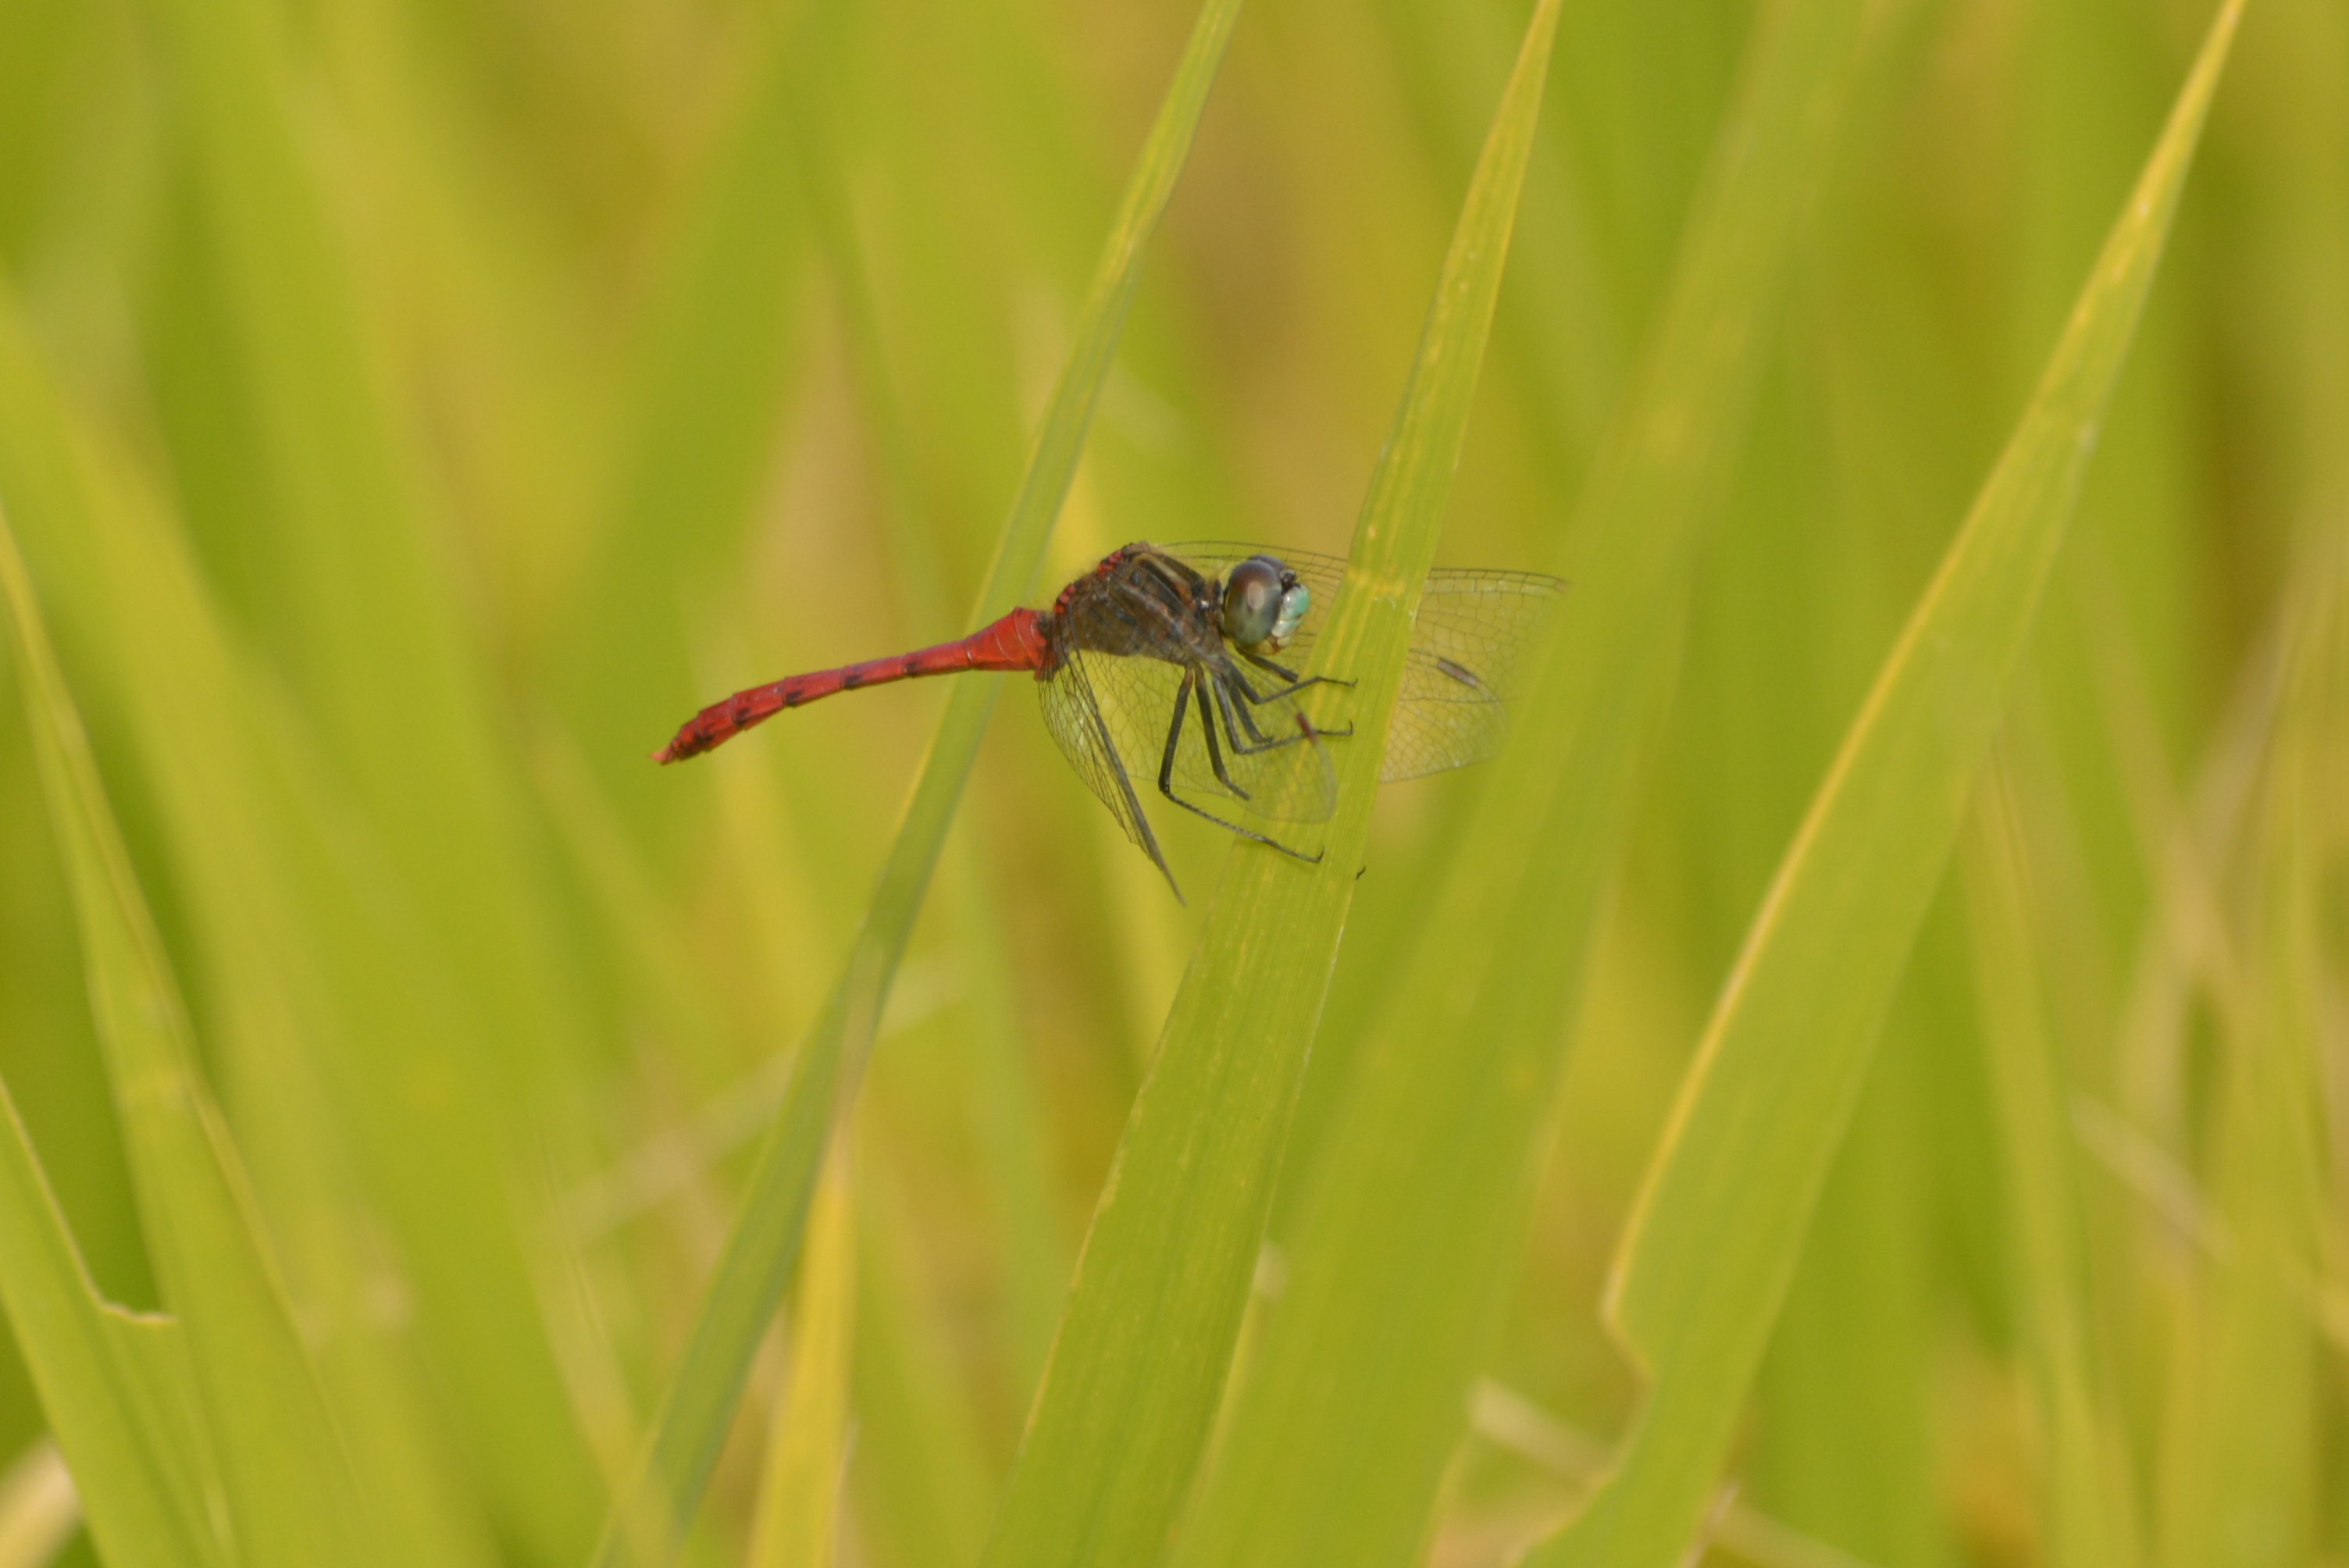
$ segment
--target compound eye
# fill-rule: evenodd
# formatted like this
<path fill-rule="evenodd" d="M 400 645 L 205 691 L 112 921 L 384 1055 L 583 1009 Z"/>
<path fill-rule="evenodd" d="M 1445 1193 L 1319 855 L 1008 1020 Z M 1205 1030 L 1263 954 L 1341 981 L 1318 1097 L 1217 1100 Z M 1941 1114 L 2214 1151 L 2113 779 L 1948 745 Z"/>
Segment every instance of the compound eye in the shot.
<path fill-rule="evenodd" d="M 1304 583 L 1289 578 L 1285 583 L 1278 613 L 1270 635 L 1270 645 L 1276 649 L 1285 645 L 1295 634 L 1310 609 L 1310 593 Z"/>
<path fill-rule="evenodd" d="M 1282 614 L 1286 573 L 1279 562 L 1268 557 L 1258 555 L 1233 566 L 1225 584 L 1221 614 L 1222 630 L 1226 638 L 1239 646 L 1254 648 L 1274 635 Z"/>

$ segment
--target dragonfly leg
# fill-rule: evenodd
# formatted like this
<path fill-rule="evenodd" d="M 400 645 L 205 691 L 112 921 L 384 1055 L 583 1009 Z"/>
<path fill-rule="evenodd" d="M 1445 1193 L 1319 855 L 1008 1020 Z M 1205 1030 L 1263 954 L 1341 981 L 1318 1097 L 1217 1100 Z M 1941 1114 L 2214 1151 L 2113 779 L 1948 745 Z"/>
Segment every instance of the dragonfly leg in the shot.
<path fill-rule="evenodd" d="M 1187 674 L 1180 689 L 1159 776 L 1159 790 L 1172 803 L 1239 836 L 1262 844 L 1306 863 L 1317 863 L 1323 858 L 1320 851 L 1309 854 L 1262 833 L 1220 817 L 1175 793 L 1173 774 L 1185 714 L 1195 695 L 1202 706 L 1206 744 L 1219 780 L 1243 799 L 1247 799 L 1226 776 L 1218 751 L 1214 724 L 1206 717 L 1206 696 L 1196 671 Z"/>
<path fill-rule="evenodd" d="M 1243 703 L 1234 699 L 1232 688 L 1235 684 L 1243 684 L 1236 673 L 1227 679 L 1217 681 L 1216 700 L 1234 749 L 1250 751 L 1267 749 L 1272 744 L 1263 733 Z M 1241 727 L 1246 728 L 1250 744 L 1244 744 L 1238 733 Z"/>
<path fill-rule="evenodd" d="M 1178 692 L 1159 770 L 1159 788 L 1164 796 L 1185 805 L 1174 793 L 1173 778 L 1186 714 L 1195 694 L 1201 707 L 1202 721 L 1206 727 L 1205 741 L 1216 776 L 1222 784 L 1241 800 L 1249 798 L 1228 776 L 1218 748 L 1214 726 L 1207 717 L 1206 693 L 1199 688 L 1200 675 L 1195 670 L 1186 673 Z"/>
<path fill-rule="evenodd" d="M 1227 772 L 1218 743 L 1214 716 L 1210 709 L 1207 686 L 1215 684 L 1213 678 L 1195 670 L 1185 680 L 1185 694 L 1195 697 L 1199 707 L 1202 729 L 1212 769 L 1217 779 L 1238 799 L 1249 799 L 1248 792 L 1237 785 Z M 1222 700 L 1218 690 L 1218 703 Z"/>
<path fill-rule="evenodd" d="M 1244 706 L 1235 701 L 1220 679 L 1213 681 L 1216 707 L 1221 715 L 1228 743 L 1235 754 L 1252 755 L 1316 738 L 1324 732 L 1301 727 L 1297 734 L 1276 738 L 1267 738 Z M 1240 731 L 1244 727 L 1247 738 L 1243 740 Z"/>
<path fill-rule="evenodd" d="M 1176 794 L 1169 788 L 1163 790 L 1168 799 L 1183 809 L 1243 838 L 1263 844 L 1294 859 L 1310 864 L 1319 863 L 1324 856 L 1320 851 L 1309 854 L 1262 833 L 1216 815 Z"/>
<path fill-rule="evenodd" d="M 1251 688 L 1248 693 L 1250 702 L 1260 703 L 1271 701 L 1312 686 L 1325 684 L 1351 688 L 1357 684 L 1352 679 L 1324 676 L 1302 678 L 1294 670 L 1245 649 L 1236 649 L 1244 659 L 1288 683 L 1286 686 L 1257 696 Z"/>
<path fill-rule="evenodd" d="M 1323 676 L 1319 676 L 1293 680 L 1290 684 L 1259 692 L 1235 671 L 1230 674 L 1250 705 L 1260 706 L 1278 701 L 1311 687 L 1322 685 L 1337 686 L 1350 689 L 1356 683 L 1350 680 Z M 1276 669 L 1274 673 L 1286 676 L 1287 672 Z"/>
<path fill-rule="evenodd" d="M 1272 746 L 1289 744 L 1302 736 L 1268 739 L 1260 732 L 1248 710 L 1249 706 L 1264 706 L 1315 684 L 1353 685 L 1352 681 L 1339 682 L 1330 677 L 1315 677 L 1284 689 L 1260 694 L 1235 669 L 1227 667 L 1220 674 L 1219 695 L 1226 686 L 1245 701 L 1230 704 L 1232 711 L 1257 745 L 1241 749 L 1235 739 L 1236 749 L 1261 750 Z M 1350 721 L 1344 727 L 1313 727 L 1309 733 L 1316 737 L 1341 738 L 1353 735 L 1354 727 Z"/>
<path fill-rule="evenodd" d="M 1177 756 L 1180 738 L 1189 706 L 1195 676 L 1187 673 L 1177 694 L 1169 731 L 1164 748 L 1158 781 L 1161 791 L 1172 799 L 1171 780 Z"/>

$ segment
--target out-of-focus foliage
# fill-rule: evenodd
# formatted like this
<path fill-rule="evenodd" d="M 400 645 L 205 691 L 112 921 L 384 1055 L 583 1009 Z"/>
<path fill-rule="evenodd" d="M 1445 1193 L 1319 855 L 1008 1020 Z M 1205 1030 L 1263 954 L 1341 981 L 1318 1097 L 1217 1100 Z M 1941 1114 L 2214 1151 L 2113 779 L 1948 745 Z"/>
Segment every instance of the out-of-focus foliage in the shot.
<path fill-rule="evenodd" d="M 0 503 L 27 569 L 0 675 L 0 1304 L 1 1562 L 47 1562 L 59 1533 L 54 1442 L 92 1519 L 58 1561 L 287 1561 L 366 1514 L 406 1556 L 472 1566 L 581 1563 L 672 1379 L 761 1142 L 850 955 L 948 697 L 919 683 L 812 707 L 683 769 L 644 759 L 684 716 L 732 687 L 967 631 L 1113 222 L 1200 6 L 1145 0 L 0 0 Z M 1292 1114 L 1153 1184 L 1268 1225 L 1239 1336 L 1155 1356 L 1128 1409 L 1221 1410 L 1195 1473 L 1158 1476 L 1200 1560 L 1316 1561 L 1340 1535 L 1451 1566 L 1506 1563 L 1578 1509 L 1670 1369 L 1631 1365 L 1600 1304 L 1640 1183 L 1668 1150 L 1667 1118 L 1730 977 L 1800 825 L 2030 397 L 2212 23 L 2214 0 L 1567 1 L 1437 560 L 1569 573 L 1568 647 L 1637 662 L 1554 675 L 1504 764 L 1381 792 L 1338 942 L 1301 914 L 1253 924 L 1240 983 L 1327 995 L 1279 1044 L 1306 1065 Z M 1703 1519 L 1708 1563 L 1910 1564 L 2349 1563 L 2349 15 L 2332 0 L 2251 0 L 1953 858 L 1906 958 L 1849 1116 L 1816 1123 L 1816 1200 L 1754 1269 L 1762 1353 Z M 880 1015 L 844 1159 L 684 1550 L 688 1561 L 973 1564 L 986 1547 L 1102 1185 L 1200 934 L 1267 882 L 1208 826 L 1161 820 L 1183 906 L 1064 765 L 1010 678 Z M 1340 550 L 1363 505 L 1531 0 L 1262 0 L 1242 11 L 1142 280 L 1048 554 L 1049 584 L 1129 539 L 1241 538 Z M 1836 49 L 1835 11 L 1859 18 L 1852 52 L 1765 77 L 1774 37 Z M 1837 879 L 1920 875 L 1903 851 L 1837 853 Z M 1819 84 L 1816 119 L 1767 116 L 1764 81 Z M 1301 1480 L 1245 1496 L 1224 1463 L 1256 1452 Z M 1702 1233 L 1703 1204 L 1672 1215 L 1682 1257 L 1755 1242 Z M 1206 1266 L 1173 1224 L 1149 1274 Z M 1640 1301 L 1640 1321 L 1704 1322 L 1693 1303 Z M 47 632 L 61 684 L 18 655 Z"/>

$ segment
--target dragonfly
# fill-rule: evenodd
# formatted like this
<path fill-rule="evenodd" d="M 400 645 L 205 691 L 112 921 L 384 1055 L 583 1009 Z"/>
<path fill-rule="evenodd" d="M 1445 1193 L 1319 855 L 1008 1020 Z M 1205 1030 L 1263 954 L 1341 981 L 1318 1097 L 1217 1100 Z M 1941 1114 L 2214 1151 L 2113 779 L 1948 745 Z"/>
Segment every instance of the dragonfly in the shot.
<path fill-rule="evenodd" d="M 1019 607 L 957 641 L 753 686 L 699 710 L 653 758 L 665 765 L 704 754 L 774 715 L 843 691 L 967 670 L 1031 673 L 1048 728 L 1070 764 L 1182 897 L 1143 803 L 1146 794 L 1306 862 L 1321 858 L 1290 841 L 1334 814 L 1338 789 L 1330 748 L 1353 733 L 1317 717 L 1351 681 L 1302 671 L 1346 570 L 1340 558 L 1222 542 L 1158 545 L 1138 542 L 1112 552 L 1041 609 Z M 1381 781 L 1414 779 L 1488 758 L 1505 739 L 1508 700 L 1566 589 L 1561 579 L 1517 571 L 1436 569 L 1425 581 L 1381 761 Z"/>

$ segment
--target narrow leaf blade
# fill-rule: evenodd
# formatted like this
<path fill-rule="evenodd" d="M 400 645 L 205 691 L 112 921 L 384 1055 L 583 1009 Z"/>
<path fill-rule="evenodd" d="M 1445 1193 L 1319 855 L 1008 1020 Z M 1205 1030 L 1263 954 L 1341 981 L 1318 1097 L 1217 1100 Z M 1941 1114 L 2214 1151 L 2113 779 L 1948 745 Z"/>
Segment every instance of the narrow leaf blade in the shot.
<path fill-rule="evenodd" d="M 477 1565 L 493 1553 L 489 1520 L 440 1458 L 407 1381 L 414 1370 L 405 1330 L 368 1305 L 383 1275 L 366 1254 L 370 1226 L 353 1176 L 373 1176 L 394 1227 L 426 1244 L 400 1259 L 419 1301 L 424 1346 L 452 1380 L 483 1367 L 508 1369 L 471 1393 L 501 1406 L 531 1357 L 480 1345 L 486 1324 L 537 1334 L 537 1306 L 482 1239 L 500 1234 L 506 1209 L 477 1200 L 503 1182 L 491 1117 L 472 1103 L 414 1095 L 414 1039 L 445 1026 L 419 1006 L 420 941 L 404 903 L 378 897 L 384 879 L 352 870 L 365 857 L 347 801 L 323 779 L 305 723 L 270 697 L 268 677 L 241 654 L 183 539 L 139 490 L 53 385 L 0 289 L 0 479 L 22 501 L 10 517 L 61 622 L 109 661 L 166 824 L 178 884 L 211 936 L 203 950 L 219 1031 L 212 1051 L 266 1217 L 276 1223 L 289 1293 L 302 1303 L 308 1341 L 352 1453 L 384 1504 L 385 1549 L 401 1560 Z M 499 1433 L 465 1434 L 495 1452 Z M 481 1353 L 447 1356 L 460 1336 Z"/>
<path fill-rule="evenodd" d="M 1371 1039 L 1288 1239 L 1288 1282 L 1184 1548 L 1185 1563 L 1406 1562 L 1418 1553 L 1520 1244 L 1564 1059 L 1558 1021 L 1578 992 L 1578 970 L 1609 875 L 1648 727 L 1662 697 L 1693 554 L 1757 378 L 1772 315 L 1857 55 L 1866 5 L 1853 0 L 1767 8 L 1754 27 L 1742 86 L 1717 134 L 1713 174 L 1688 231 L 1659 327 L 1582 507 L 1598 534 L 1543 677 L 1514 718 L 1517 732 L 1455 853 L 1462 866 L 1510 869 L 1451 879 L 1412 970 Z"/>
<path fill-rule="evenodd" d="M 2090 449 L 2132 338 L 2241 5 L 2227 0 L 2010 442 L 1884 667 L 1787 854 L 1704 1036 L 1619 1254 L 1609 1314 L 1625 1346 L 1654 1379 L 1620 1470 L 1578 1518 L 1531 1559 L 1546 1566 L 1676 1563 L 1695 1533 L 1795 1260 L 1806 1223 L 1868 1065 L 1881 1016 L 1948 856 L 2064 533 Z"/>
<path fill-rule="evenodd" d="M 212 1432 L 240 1555 L 257 1564 L 377 1561 L 357 1487 L 266 1252 L 235 1153 L 197 1071 L 187 1017 L 51 649 L 13 534 L 0 517 L 0 583 L 26 678 L 27 704 L 45 792 L 73 887 L 101 1041 L 105 1044 L 150 1245 L 168 1303 L 187 1326 L 189 1349 Z"/>
<path fill-rule="evenodd" d="M 436 979 L 458 999 L 441 1027 L 408 1033 L 401 1056 L 419 1071 L 467 1086 L 463 1104 L 512 1114 L 490 1141 L 442 1123 L 425 1136 L 481 1161 L 530 1148 L 562 1099 L 557 1070 L 567 1045 L 587 1032 L 557 964 L 554 922 L 528 861 L 519 793 L 502 751 L 487 665 L 443 557 L 425 478 L 403 440 L 359 267 L 348 252 L 316 139 L 305 135 L 296 69 L 278 8 L 260 0 L 150 0 L 137 8 L 150 28 L 201 230 L 210 246 L 236 368 L 203 391 L 231 400 L 252 441 L 224 466 L 222 505 L 264 521 L 271 584 L 254 618 L 321 750 L 381 841 L 392 892 L 415 906 Z M 395 1200 L 385 1206 L 412 1259 L 452 1401 L 501 1522 L 542 1558 L 569 1557 L 585 1549 L 603 1479 L 578 1429 L 559 1367 L 540 1336 L 505 1332 L 535 1311 L 503 1201 L 441 1210 L 445 1229 L 410 1220 L 418 1209 Z M 486 1265 L 477 1293 L 453 1287 L 477 1263 Z"/>
<path fill-rule="evenodd" d="M 90 1532 L 110 1561 L 202 1565 L 220 1560 L 201 1513 L 200 1488 L 160 1415 L 164 1397 L 118 1340 L 122 1320 L 96 1294 L 5 1084 L 0 1084 L 0 1254 L 10 1261 L 0 1272 L 0 1301 L 42 1400 L 47 1418 L 71 1470 Z"/>
<path fill-rule="evenodd" d="M 1151 1562 L 1164 1546 L 1199 1459 L 1231 1359 L 1296 1097 L 1368 839 L 1372 790 L 1422 583 L 1432 563 L 1484 354 L 1547 76 L 1558 5 L 1544 0 L 1535 9 L 1462 210 L 1390 441 L 1371 481 L 1340 596 L 1314 665 L 1353 679 L 1352 738 L 1339 748 L 1340 806 L 1319 866 L 1306 869 L 1262 846 L 1236 843 L 1213 913 L 1182 984 L 1110 1173 L 986 1560 L 991 1565 Z"/>

